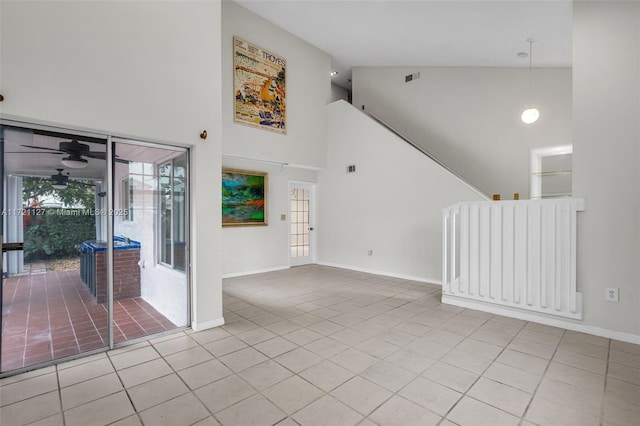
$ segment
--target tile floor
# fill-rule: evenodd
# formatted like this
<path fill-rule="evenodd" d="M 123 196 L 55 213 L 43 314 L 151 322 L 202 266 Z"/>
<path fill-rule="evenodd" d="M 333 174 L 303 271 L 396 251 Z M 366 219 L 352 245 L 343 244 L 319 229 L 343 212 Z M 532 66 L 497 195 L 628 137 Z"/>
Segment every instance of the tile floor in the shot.
<path fill-rule="evenodd" d="M 82 282 L 78 270 L 54 271 L 47 272 L 43 269 L 40 273 L 34 273 L 5 278 L 3 282 L 2 331 L 2 346 L 1 371 L 6 371 L 80 353 L 105 346 L 107 331 L 107 309 L 105 304 L 98 304 Z M 114 337 L 116 342 L 120 342 L 176 328 L 177 327 L 141 298 L 117 301 L 114 307 L 114 316 L 115 322 Z"/>
<path fill-rule="evenodd" d="M 98 355 L 3 379 L 0 383 L 1 424 L 7 426 L 26 424 L 53 425 L 287 425 L 502 425 L 640 425 L 640 346 L 440 304 L 440 289 L 436 286 L 318 266 L 305 266 L 284 271 L 223 280 L 225 326 L 201 332 L 181 332 Z"/>

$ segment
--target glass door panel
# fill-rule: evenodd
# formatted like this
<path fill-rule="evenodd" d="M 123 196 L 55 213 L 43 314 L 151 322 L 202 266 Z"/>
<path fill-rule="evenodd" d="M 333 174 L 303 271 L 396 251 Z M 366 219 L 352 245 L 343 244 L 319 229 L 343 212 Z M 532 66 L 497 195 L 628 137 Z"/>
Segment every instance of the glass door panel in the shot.
<path fill-rule="evenodd" d="M 114 145 L 115 160 L 113 181 L 114 195 L 114 342 L 118 343 L 188 325 L 189 312 L 188 305 L 187 249 L 188 223 L 188 187 L 187 152 L 183 149 L 172 149 L 157 145 L 144 144 L 128 141 L 116 141 Z"/>
<path fill-rule="evenodd" d="M 71 133 L 42 128 L 29 128 L 2 124 L 0 128 L 0 198 L 3 222 L 0 237 L 3 244 L 0 302 L 2 309 L 0 324 L 0 374 L 109 347 L 113 344 L 188 325 L 189 312 L 188 299 L 188 154 L 186 150 L 119 140 L 112 145 L 114 157 L 113 176 L 107 176 L 107 137 L 77 132 Z M 113 324 L 109 324 L 108 230 L 113 219 Z M 109 341 L 109 328 L 113 327 L 114 341 Z M 113 197 L 113 209 L 109 210 L 109 197 Z"/>
<path fill-rule="evenodd" d="M 0 140 L 3 157 L 1 162 L 3 238 L 2 305 L 0 361 L 0 373 L 75 355 L 108 346 L 108 323 L 106 298 L 107 268 L 99 250 L 88 250 L 88 244 L 98 247 L 96 242 L 104 237 L 96 211 L 102 201 L 101 188 L 106 178 L 106 138 L 83 134 L 74 134 L 2 125 L 0 129 Z"/>
<path fill-rule="evenodd" d="M 313 249 L 312 241 L 313 229 L 311 224 L 312 216 L 312 200 L 313 186 L 309 184 L 296 184 L 292 183 L 290 186 L 290 242 L 289 246 L 290 256 L 290 266 L 297 266 L 312 263 Z"/>

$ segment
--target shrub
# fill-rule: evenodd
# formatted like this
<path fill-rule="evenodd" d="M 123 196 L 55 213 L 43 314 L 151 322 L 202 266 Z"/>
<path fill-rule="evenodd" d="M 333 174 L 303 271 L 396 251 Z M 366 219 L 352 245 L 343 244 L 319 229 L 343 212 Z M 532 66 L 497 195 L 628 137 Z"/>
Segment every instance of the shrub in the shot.
<path fill-rule="evenodd" d="M 67 257 L 78 254 L 77 245 L 87 240 L 94 240 L 96 235 L 95 215 L 64 215 L 65 210 L 78 210 L 76 209 L 42 208 L 38 211 L 43 211 L 45 215 L 30 216 L 25 220 L 24 245 L 24 257 L 25 261 Z"/>

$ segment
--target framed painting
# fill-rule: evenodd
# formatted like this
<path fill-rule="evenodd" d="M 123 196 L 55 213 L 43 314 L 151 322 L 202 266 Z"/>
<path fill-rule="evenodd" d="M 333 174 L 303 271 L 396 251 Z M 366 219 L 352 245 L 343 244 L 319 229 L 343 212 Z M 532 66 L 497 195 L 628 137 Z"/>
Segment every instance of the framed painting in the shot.
<path fill-rule="evenodd" d="M 234 36 L 233 40 L 234 70 L 234 122 L 283 134 L 286 134 L 286 60 L 280 56 L 265 50 L 240 38 Z"/>
<path fill-rule="evenodd" d="M 267 226 L 268 173 L 260 172 L 223 168 L 222 173 L 222 226 Z"/>

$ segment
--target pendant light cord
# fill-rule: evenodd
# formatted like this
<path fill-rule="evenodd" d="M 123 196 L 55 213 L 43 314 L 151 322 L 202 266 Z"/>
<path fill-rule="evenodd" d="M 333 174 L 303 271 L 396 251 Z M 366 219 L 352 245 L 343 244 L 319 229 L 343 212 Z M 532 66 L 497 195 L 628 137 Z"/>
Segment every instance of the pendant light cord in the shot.
<path fill-rule="evenodd" d="M 533 41 L 534 40 L 530 39 L 528 41 L 530 45 L 529 54 L 529 90 L 530 94 L 529 98 L 529 108 L 531 108 L 532 104 L 532 97 L 533 93 L 532 86 L 532 45 Z"/>
<path fill-rule="evenodd" d="M 522 113 L 521 118 L 524 123 L 529 124 L 536 122 L 540 114 L 537 108 L 533 107 L 533 102 L 532 104 L 533 96 L 532 57 L 532 45 L 534 40 L 530 38 L 526 40 L 529 42 L 529 107 Z"/>

